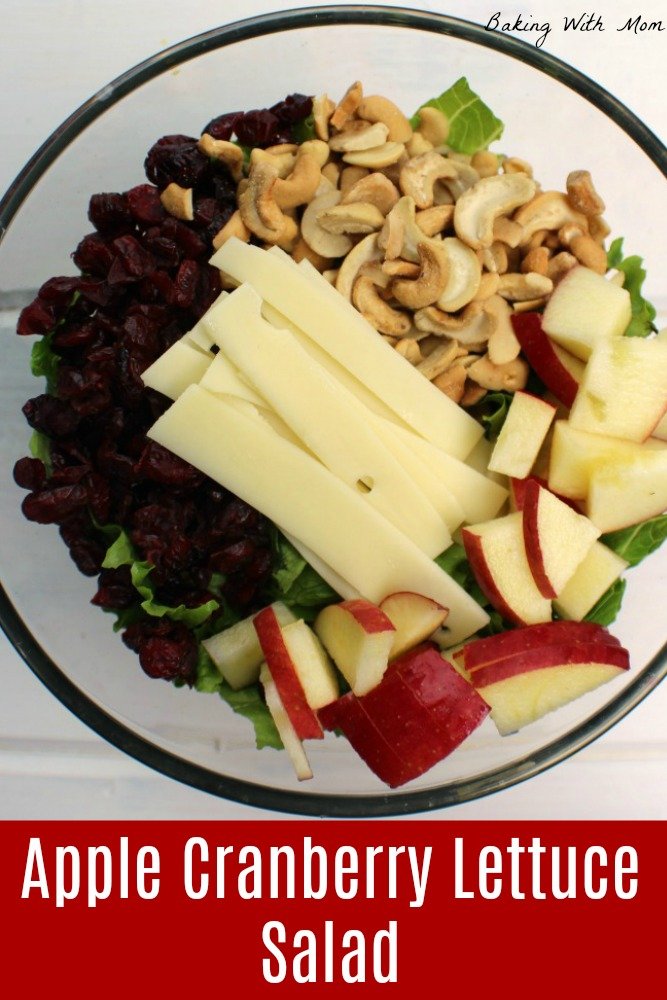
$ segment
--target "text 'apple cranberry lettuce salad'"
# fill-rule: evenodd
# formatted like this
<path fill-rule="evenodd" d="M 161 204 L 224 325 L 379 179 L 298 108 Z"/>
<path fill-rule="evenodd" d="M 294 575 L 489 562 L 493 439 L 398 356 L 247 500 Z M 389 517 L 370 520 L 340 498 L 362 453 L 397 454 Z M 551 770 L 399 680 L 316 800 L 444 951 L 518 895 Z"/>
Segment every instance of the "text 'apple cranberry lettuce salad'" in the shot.
<path fill-rule="evenodd" d="M 173 134 L 157 141 L 145 158 L 147 181 L 126 192 L 93 195 L 88 214 L 94 227 L 72 254 L 80 275 L 49 279 L 20 317 L 18 333 L 41 335 L 32 352 L 33 373 L 46 378 L 46 391 L 25 404 L 33 457 L 18 460 L 14 479 L 27 491 L 23 511 L 31 521 L 56 524 L 78 568 L 99 580 L 93 603 L 115 614 L 116 626 L 148 675 L 219 695 L 254 724 L 258 747 L 286 747 L 299 779 L 312 775 L 303 742 L 341 731 L 372 770 L 392 788 L 409 782 L 455 750 L 488 716 L 507 735 L 629 669 L 628 653 L 608 631 L 621 605 L 626 571 L 659 546 L 667 533 L 667 340 L 654 329 L 655 310 L 641 295 L 645 274 L 639 257 L 624 257 L 621 238 L 605 249 L 604 205 L 587 170 L 572 170 L 562 191 L 542 190 L 526 161 L 489 150 L 504 126 L 462 79 L 408 119 L 393 102 L 354 83 L 339 101 L 295 94 L 267 110 L 227 113 L 211 120 L 199 138 Z"/>

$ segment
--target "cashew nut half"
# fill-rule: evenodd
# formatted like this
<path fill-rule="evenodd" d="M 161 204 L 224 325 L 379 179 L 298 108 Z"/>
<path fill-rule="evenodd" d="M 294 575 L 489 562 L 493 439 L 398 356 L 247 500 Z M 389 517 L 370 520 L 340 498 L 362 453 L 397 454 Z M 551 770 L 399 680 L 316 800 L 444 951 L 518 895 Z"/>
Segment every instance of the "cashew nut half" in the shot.
<path fill-rule="evenodd" d="M 456 203 L 454 215 L 454 227 L 460 239 L 474 249 L 480 249 L 491 246 L 494 240 L 493 229 L 495 220 L 530 201 L 534 196 L 536 189 L 535 183 L 523 173 L 497 175 L 482 178 L 471 188 L 464 192 Z"/>
<path fill-rule="evenodd" d="M 435 302 L 442 293 L 447 283 L 449 271 L 448 255 L 442 244 L 433 240 L 425 240 L 418 245 L 418 252 L 420 260 L 420 271 L 418 277 L 414 279 L 406 278 L 395 278 L 391 285 L 391 291 L 399 303 L 413 310 L 419 309 Z"/>
<path fill-rule="evenodd" d="M 412 135 L 412 129 L 409 121 L 403 113 L 392 101 L 380 95 L 371 95 L 362 99 L 357 109 L 357 113 L 360 118 L 373 123 L 382 123 L 388 128 L 388 140 L 404 143 L 408 142 Z"/>
<path fill-rule="evenodd" d="M 448 237 L 441 242 L 447 259 L 449 272 L 447 282 L 437 301 L 438 308 L 446 312 L 455 312 L 462 308 L 474 299 L 480 286 L 481 276 L 481 266 L 476 254 L 472 249 L 455 237 Z"/>
<path fill-rule="evenodd" d="M 445 178 L 452 179 L 457 176 L 457 170 L 455 164 L 434 151 L 430 151 L 407 161 L 400 171 L 399 184 L 404 195 L 412 197 L 417 208 L 424 209 L 431 207 L 434 202 L 434 186 L 437 181 Z"/>
<path fill-rule="evenodd" d="M 580 227 L 583 232 L 588 232 L 588 226 L 586 217 L 573 209 L 566 196 L 560 192 L 554 191 L 547 191 L 538 194 L 530 200 L 526 201 L 514 214 L 513 220 L 523 227 L 524 231 L 521 246 L 528 244 L 534 234 L 541 230 L 552 231 L 559 231 L 565 224 L 572 223 Z M 506 174 L 506 179 L 525 178 L 523 174 Z"/>
<path fill-rule="evenodd" d="M 411 329 L 411 319 L 408 314 L 393 308 L 382 299 L 372 281 L 369 277 L 363 276 L 357 278 L 354 284 L 352 295 L 352 302 L 359 311 L 378 332 L 384 334 L 395 337 L 405 336 Z"/>
<path fill-rule="evenodd" d="M 328 258 L 344 257 L 352 248 L 352 240 L 344 234 L 332 234 L 319 225 L 318 218 L 320 214 L 328 210 L 339 203 L 341 196 L 339 190 L 331 189 L 317 196 L 307 205 L 301 220 L 301 234 L 306 243 L 320 256 Z"/>

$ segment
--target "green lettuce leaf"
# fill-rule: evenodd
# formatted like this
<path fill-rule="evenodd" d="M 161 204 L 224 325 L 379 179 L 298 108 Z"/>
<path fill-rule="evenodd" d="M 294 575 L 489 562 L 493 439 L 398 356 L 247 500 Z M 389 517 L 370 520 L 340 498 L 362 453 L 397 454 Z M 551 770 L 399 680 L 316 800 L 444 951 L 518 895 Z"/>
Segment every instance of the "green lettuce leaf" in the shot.
<path fill-rule="evenodd" d="M 626 579 L 618 579 L 602 596 L 596 604 L 588 613 L 585 617 L 584 621 L 595 622 L 606 627 L 613 623 L 617 616 L 620 610 L 626 586 Z"/>
<path fill-rule="evenodd" d="M 623 237 L 619 237 L 612 242 L 608 252 L 607 259 L 608 267 L 621 271 L 624 275 L 624 282 L 623 287 L 630 293 L 632 316 L 629 326 L 625 332 L 625 336 L 634 336 L 645 337 L 655 330 L 656 308 L 642 296 L 643 283 L 646 277 L 646 271 L 643 267 L 643 259 L 636 255 L 623 258 Z"/>
<path fill-rule="evenodd" d="M 340 601 L 340 597 L 335 592 L 303 558 L 291 544 L 278 530 L 274 529 L 272 537 L 272 545 L 274 556 L 274 568 L 272 580 L 272 599 L 282 601 L 290 607 L 298 617 L 302 617 L 307 621 L 311 621 L 322 606 Z"/>
<path fill-rule="evenodd" d="M 505 391 L 489 392 L 484 398 L 483 402 L 482 423 L 485 427 L 485 435 L 488 439 L 493 441 L 498 437 L 507 416 L 508 411 L 512 401 L 513 394 Z"/>
<path fill-rule="evenodd" d="M 503 134 L 504 125 L 471 89 L 466 78 L 462 77 L 438 97 L 425 102 L 424 106 L 435 107 L 444 113 L 449 121 L 450 127 L 447 143 L 452 149 L 465 154 L 472 154 L 487 147 Z M 410 119 L 413 129 L 419 126 L 419 111 Z"/>
<path fill-rule="evenodd" d="M 48 334 L 42 337 L 33 344 L 31 352 L 30 365 L 33 376 L 46 378 L 47 392 L 53 392 L 55 386 L 60 356 L 53 351 L 51 347 L 52 336 Z"/>
<path fill-rule="evenodd" d="M 314 119 L 312 112 L 309 116 L 296 122 L 292 126 L 292 135 L 294 143 L 301 143 L 316 138 Z"/>
<path fill-rule="evenodd" d="M 649 555 L 660 547 L 667 537 L 667 515 L 661 515 L 633 526 L 603 535 L 600 540 L 625 560 L 632 566 L 636 565 Z"/>
<path fill-rule="evenodd" d="M 41 460 L 50 475 L 52 466 L 51 463 L 50 440 L 48 437 L 39 431 L 33 430 L 29 442 L 29 450 L 32 456 Z"/>
<path fill-rule="evenodd" d="M 196 690 L 207 693 L 216 693 L 237 713 L 248 719 L 254 725 L 257 748 L 270 747 L 280 750 L 283 745 L 269 711 L 263 699 L 258 684 L 235 692 L 225 681 L 204 648 L 200 643 L 195 686 Z"/>

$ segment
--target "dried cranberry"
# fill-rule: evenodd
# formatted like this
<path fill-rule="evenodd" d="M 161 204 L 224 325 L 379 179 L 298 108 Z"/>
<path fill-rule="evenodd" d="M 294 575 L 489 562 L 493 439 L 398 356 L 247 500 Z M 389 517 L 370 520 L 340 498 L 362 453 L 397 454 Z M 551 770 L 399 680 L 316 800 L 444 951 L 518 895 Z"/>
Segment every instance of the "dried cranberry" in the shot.
<path fill-rule="evenodd" d="M 133 216 L 140 224 L 152 226 L 160 223 L 165 219 L 167 214 L 160 200 L 158 189 L 151 184 L 141 184 L 130 189 L 126 194 L 128 206 Z"/>
<path fill-rule="evenodd" d="M 59 276 L 47 280 L 40 288 L 38 292 L 38 297 L 41 301 L 51 303 L 54 307 L 59 308 L 59 312 L 69 305 L 75 292 L 79 291 L 82 281 L 80 276 L 73 277 L 69 276 Z"/>
<path fill-rule="evenodd" d="M 232 543 L 212 554 L 210 558 L 210 565 L 213 570 L 226 574 L 237 571 L 249 563 L 255 553 L 255 543 L 248 539 L 244 539 Z"/>
<path fill-rule="evenodd" d="M 270 108 L 271 113 L 275 115 L 281 123 L 290 125 L 302 120 L 312 113 L 312 98 L 299 93 L 295 93 L 290 95 Z"/>
<path fill-rule="evenodd" d="M 174 241 L 177 246 L 183 251 L 186 257 L 196 260 L 205 255 L 210 255 L 210 249 L 202 238 L 192 229 L 182 222 L 171 217 L 164 222 L 161 228 L 162 235 Z"/>
<path fill-rule="evenodd" d="M 161 266 L 172 267 L 177 267 L 182 258 L 182 252 L 174 240 L 160 234 L 159 229 L 156 234 L 152 234 L 144 236 L 144 245 L 159 261 Z"/>
<path fill-rule="evenodd" d="M 53 305 L 42 300 L 38 297 L 20 312 L 16 331 L 20 335 L 44 335 L 52 330 L 57 320 L 55 309 Z"/>
<path fill-rule="evenodd" d="M 129 566 L 122 566 L 114 569 L 103 569 L 99 577 L 98 590 L 90 602 L 106 609 L 122 610 L 132 606 L 137 601 L 137 592 L 133 585 Z"/>
<path fill-rule="evenodd" d="M 244 117 L 244 112 L 228 112 L 213 119 L 207 124 L 203 131 L 216 139 L 226 141 L 230 140 L 235 131 L 237 124 Z"/>
<path fill-rule="evenodd" d="M 97 232 L 86 236 L 81 240 L 73 254 L 72 258 L 77 267 L 85 274 L 91 274 L 106 277 L 113 263 L 114 257 L 114 252 L 102 237 Z"/>
<path fill-rule="evenodd" d="M 201 472 L 160 445 L 153 441 L 148 441 L 134 472 L 140 478 L 145 478 L 162 484 L 186 488 L 192 488 L 198 486 L 204 478 Z"/>
<path fill-rule="evenodd" d="M 153 255 L 146 250 L 133 235 L 128 234 L 117 238 L 112 243 L 117 256 L 108 278 L 109 283 L 112 283 L 112 272 L 117 265 L 122 265 L 123 270 L 130 280 L 142 278 L 155 269 L 156 263 Z"/>
<path fill-rule="evenodd" d="M 95 576 L 100 572 L 105 554 L 105 546 L 98 541 L 92 538 L 79 538 L 69 548 L 70 555 L 80 572 L 86 576 Z"/>
<path fill-rule="evenodd" d="M 88 217 L 97 231 L 105 235 L 116 235 L 132 230 L 134 226 L 134 221 L 125 195 L 118 193 L 101 193 L 92 195 L 89 204 Z"/>
<path fill-rule="evenodd" d="M 183 624 L 163 619 L 154 623 L 141 621 L 127 628 L 123 635 L 123 640 L 130 648 L 139 653 L 140 665 L 149 676 L 169 680 L 179 679 L 190 683 L 195 679 L 197 658 L 197 645 L 194 636 Z"/>
<path fill-rule="evenodd" d="M 86 505 L 87 495 L 85 488 L 80 484 L 74 484 L 45 489 L 30 493 L 23 499 L 22 510 L 27 519 L 43 524 L 56 523 L 68 516 L 73 511 Z"/>
<path fill-rule="evenodd" d="M 192 137 L 181 135 L 169 135 L 161 138 L 150 148 L 145 161 L 145 169 L 148 180 L 162 189 L 172 182 L 186 188 L 191 188 L 204 179 L 211 170 L 210 160 L 198 149 L 198 140 Z"/>
<path fill-rule="evenodd" d="M 175 291 L 175 301 L 178 306 L 182 308 L 189 308 L 192 304 L 195 297 L 200 270 L 199 266 L 195 261 L 189 260 L 184 260 L 179 268 L 174 281 Z"/>
<path fill-rule="evenodd" d="M 69 436 L 78 428 L 80 417 L 67 402 L 45 394 L 43 394 L 27 401 L 22 410 L 30 426 L 48 436 L 57 438 Z"/>
<path fill-rule="evenodd" d="M 40 459 L 28 457 L 23 457 L 16 462 L 14 466 L 13 473 L 14 480 L 19 487 L 32 491 L 37 491 L 45 484 L 46 478 L 46 471 L 43 463 Z"/>
<path fill-rule="evenodd" d="M 253 147 L 257 146 L 264 147 L 275 144 L 278 140 L 281 124 L 280 120 L 270 110 L 254 110 L 245 113 L 240 121 L 236 125 L 236 132 L 239 142 L 244 145 Z"/>

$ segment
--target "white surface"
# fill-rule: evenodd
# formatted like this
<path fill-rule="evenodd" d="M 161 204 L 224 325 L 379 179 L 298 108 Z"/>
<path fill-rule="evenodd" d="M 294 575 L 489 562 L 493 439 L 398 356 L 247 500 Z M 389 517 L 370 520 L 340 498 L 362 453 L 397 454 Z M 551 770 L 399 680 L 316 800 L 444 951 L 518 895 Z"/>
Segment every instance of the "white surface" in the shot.
<path fill-rule="evenodd" d="M 130 66 L 167 45 L 227 21 L 298 4 L 227 0 L 223 7 L 204 0 L 118 0 L 112 4 L 96 0 L 3 0 L 3 31 L 0 37 L 0 119 L 3 135 L 11 137 L 0 146 L 0 189 L 4 189 L 38 145 L 69 113 L 100 87 Z M 160 777 L 104 743 L 55 701 L 2 638 L 0 645 L 0 818 L 269 818 L 272 814 L 225 802 Z M 665 684 L 624 721 L 582 753 L 538 777 L 494 796 L 431 815 L 427 818 L 667 818 L 667 739 L 664 722 L 667 717 L 667 688 Z M 536 1 L 530 8 L 512 3 L 503 9 L 502 21 L 514 20 L 519 12 L 527 20 L 551 23 L 545 49 L 576 66 L 614 92 L 660 135 L 664 135 L 667 115 L 664 99 L 667 20 L 662 3 L 648 2 L 638 8 L 616 2 L 597 5 L 606 23 L 606 32 L 563 33 L 561 3 Z M 499 4 L 442 0 L 418 6 L 487 23 Z M 640 10 L 647 21 L 663 19 L 666 31 L 635 35 L 615 30 Z M 573 4 L 571 16 L 584 11 Z M 531 42 L 535 34 L 518 34 Z"/>

